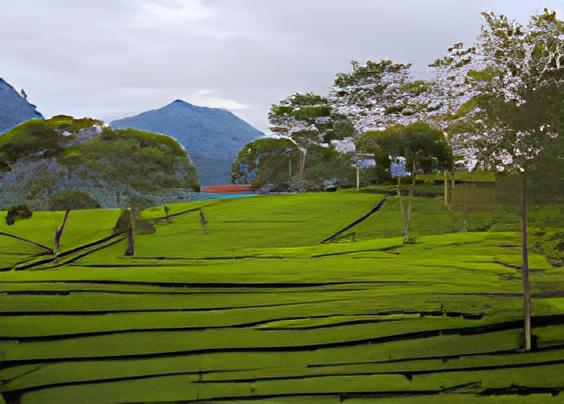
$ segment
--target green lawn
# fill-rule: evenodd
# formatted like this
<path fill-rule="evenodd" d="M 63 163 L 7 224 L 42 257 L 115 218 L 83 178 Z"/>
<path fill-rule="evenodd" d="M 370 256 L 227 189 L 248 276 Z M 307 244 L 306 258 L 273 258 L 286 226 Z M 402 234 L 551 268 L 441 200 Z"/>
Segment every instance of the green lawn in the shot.
<path fill-rule="evenodd" d="M 460 233 L 458 213 L 443 208 L 440 198 L 416 198 L 412 229 L 417 243 L 404 245 L 400 236 L 399 206 L 394 196 L 371 217 L 332 243 L 319 243 L 368 211 L 384 196 L 379 193 L 346 191 L 171 204 L 172 223 L 157 219 L 155 234 L 137 236 L 135 257 L 124 257 L 124 237 L 96 243 L 110 235 L 119 210 L 72 211 L 63 238 L 61 257 L 56 261 L 29 240 L 52 248 L 54 231 L 62 218 L 61 212 L 35 212 L 33 218 L 10 226 L 0 225 L 0 230 L 29 241 L 0 236 L 0 384 L 0 391 L 8 402 L 59 403 L 228 401 L 262 399 L 272 402 L 423 403 L 564 403 L 564 269 L 552 265 L 536 248 L 530 257 L 536 351 L 520 353 L 521 280 L 518 224 L 513 215 L 503 212 L 477 211 L 475 221 L 487 222 L 490 231 Z M 552 235 L 562 231 L 556 219 L 546 220 L 555 210 L 550 207 L 531 211 L 539 245 L 556 249 Z M 146 220 L 164 217 L 162 206 L 143 212 Z M 209 222 L 203 233 L 199 220 L 200 208 Z"/>

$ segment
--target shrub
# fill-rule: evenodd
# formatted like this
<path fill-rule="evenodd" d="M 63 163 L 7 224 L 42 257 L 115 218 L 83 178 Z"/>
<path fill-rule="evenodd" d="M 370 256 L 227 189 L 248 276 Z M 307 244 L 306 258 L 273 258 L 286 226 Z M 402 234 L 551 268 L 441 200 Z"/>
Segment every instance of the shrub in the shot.
<path fill-rule="evenodd" d="M 16 220 L 23 219 L 27 219 L 32 217 L 32 212 L 27 205 L 21 205 L 11 207 L 8 211 L 6 217 L 6 221 L 7 225 L 13 225 Z"/>

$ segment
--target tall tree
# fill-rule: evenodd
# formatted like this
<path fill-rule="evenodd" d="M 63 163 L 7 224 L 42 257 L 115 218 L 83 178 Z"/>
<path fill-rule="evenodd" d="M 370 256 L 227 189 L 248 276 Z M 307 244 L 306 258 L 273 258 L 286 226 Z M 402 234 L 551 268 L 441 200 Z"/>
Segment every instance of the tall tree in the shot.
<path fill-rule="evenodd" d="M 483 13 L 485 21 L 470 61 L 472 69 L 458 68 L 460 80 L 469 80 L 473 85 L 475 98 L 466 115 L 471 117 L 476 130 L 466 133 L 466 143 L 475 150 L 479 159 L 484 166 L 505 172 L 515 172 L 521 175 L 522 270 L 524 330 L 524 348 L 527 352 L 532 347 L 531 328 L 531 294 L 529 282 L 528 255 L 528 220 L 527 216 L 528 196 L 528 172 L 535 159 L 542 154 L 547 142 L 557 137 L 559 132 L 558 110 L 561 106 L 561 100 L 538 94 L 550 94 L 552 90 L 561 88 L 564 84 L 564 22 L 556 18 L 556 13 L 546 10 L 542 14 L 534 15 L 526 26 L 491 13 Z"/>
<path fill-rule="evenodd" d="M 355 125 L 358 132 L 382 131 L 394 125 L 407 125 L 424 122 L 430 126 L 434 126 L 444 131 L 447 126 L 449 107 L 449 92 L 445 92 L 442 85 L 439 81 L 426 81 L 413 79 L 411 72 L 411 64 L 396 64 L 389 60 L 383 60 L 379 62 L 368 61 L 363 65 L 353 61 L 351 72 L 338 74 L 329 99 L 334 109 L 349 118 Z M 445 173 L 452 169 L 452 165 L 442 168 Z M 442 70 L 440 76 L 437 69 L 437 74 L 442 80 L 446 74 Z M 445 180 L 445 196 L 447 193 L 447 184 Z M 436 66 L 448 66 L 445 62 Z M 447 138 L 447 131 L 443 134 Z"/>
<path fill-rule="evenodd" d="M 313 93 L 297 93 L 273 105 L 269 112 L 270 131 L 290 140 L 300 149 L 301 156 L 297 174 L 299 178 L 303 179 L 305 170 L 307 152 L 310 147 L 322 145 L 329 147 L 333 142 L 338 146 L 343 139 L 352 137 L 354 129 L 351 123 L 343 116 L 333 113 L 327 99 Z"/>
<path fill-rule="evenodd" d="M 397 124 L 408 124 L 418 120 L 419 106 L 411 99 L 422 90 L 420 86 L 424 83 L 411 80 L 411 64 L 397 64 L 389 60 L 383 60 L 376 62 L 368 60 L 363 66 L 357 62 L 352 62 L 352 71 L 347 73 L 339 73 L 336 78 L 329 98 L 332 108 L 338 113 L 348 118 L 353 124 L 358 132 L 362 134 L 368 131 L 384 130 L 389 126 Z"/>
<path fill-rule="evenodd" d="M 473 67 L 472 57 L 475 53 L 475 48 L 464 48 L 463 43 L 457 43 L 448 49 L 447 54 L 430 65 L 433 72 L 433 78 L 429 80 L 427 88 L 422 98 L 426 98 L 423 102 L 427 105 L 427 122 L 444 131 L 445 136 L 458 163 L 468 166 L 470 157 L 460 141 L 460 133 L 465 130 L 466 126 L 462 124 L 463 120 L 460 115 L 460 111 L 471 102 L 475 93 L 472 84 L 468 78 L 468 74 Z M 452 190 L 454 186 L 455 161 L 450 169 L 444 169 L 444 204 L 448 207 L 453 197 Z M 449 180 L 451 185 L 449 192 Z"/>

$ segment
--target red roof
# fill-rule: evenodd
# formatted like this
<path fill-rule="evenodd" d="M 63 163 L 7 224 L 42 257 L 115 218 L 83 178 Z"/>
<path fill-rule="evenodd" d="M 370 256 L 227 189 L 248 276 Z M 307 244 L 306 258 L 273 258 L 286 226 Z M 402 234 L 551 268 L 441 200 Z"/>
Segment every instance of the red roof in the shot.
<path fill-rule="evenodd" d="M 250 184 L 229 184 L 227 185 L 215 185 L 203 187 L 201 191 L 208 193 L 218 193 L 225 194 L 246 193 L 251 192 L 251 188 Z"/>

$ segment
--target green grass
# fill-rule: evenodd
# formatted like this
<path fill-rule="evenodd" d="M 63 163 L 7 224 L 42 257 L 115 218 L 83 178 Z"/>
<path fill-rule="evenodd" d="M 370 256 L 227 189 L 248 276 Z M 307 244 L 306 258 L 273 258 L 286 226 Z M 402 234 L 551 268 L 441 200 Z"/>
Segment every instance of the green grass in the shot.
<path fill-rule="evenodd" d="M 416 198 L 412 229 L 417 242 L 406 246 L 401 242 L 398 200 L 391 198 L 384 208 L 332 244 L 319 242 L 364 214 L 383 196 L 377 193 L 346 191 L 171 204 L 172 223 L 157 221 L 155 234 L 136 236 L 136 256 L 124 258 L 125 240 L 93 247 L 80 247 L 109 235 L 119 213 L 115 210 L 72 211 L 63 238 L 63 258 L 41 264 L 40 248 L 8 237 L 0 237 L 0 267 L 8 269 L 31 258 L 38 264 L 27 270 L 0 271 L 0 392 L 8 399 L 28 403 L 168 402 L 198 400 L 241 401 L 260 398 L 273 402 L 484 403 L 563 403 L 564 391 L 564 271 L 547 260 L 540 247 L 557 251 L 559 228 L 547 219 L 557 211 L 549 207 L 531 211 L 539 248 L 532 250 L 530 258 L 536 352 L 520 353 L 521 321 L 520 239 L 512 213 L 478 211 L 491 231 L 459 233 L 458 213 L 443 209 L 440 198 Z M 54 230 L 62 218 L 61 212 L 35 212 L 33 218 L 0 229 L 51 247 Z M 165 216 L 162 206 L 143 212 L 145 220 Z M 209 223 L 203 233 L 198 217 L 201 208 Z"/>

